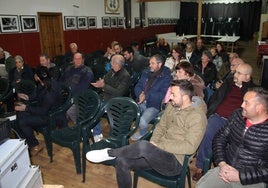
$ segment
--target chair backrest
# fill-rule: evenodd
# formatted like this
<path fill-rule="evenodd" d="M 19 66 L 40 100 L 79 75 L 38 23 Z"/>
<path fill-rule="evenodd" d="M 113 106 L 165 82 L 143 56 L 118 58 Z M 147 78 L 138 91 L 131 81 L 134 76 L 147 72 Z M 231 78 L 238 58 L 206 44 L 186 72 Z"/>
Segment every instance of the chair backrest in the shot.
<path fill-rule="evenodd" d="M 100 98 L 96 92 L 90 89 L 88 89 L 81 92 L 74 98 L 74 102 L 76 106 L 77 114 L 77 123 L 78 123 L 86 119 L 93 119 L 94 115 L 95 117 L 100 108 L 101 103 Z"/>
<path fill-rule="evenodd" d="M 141 116 L 139 108 L 137 104 L 133 99 L 126 97 L 117 97 L 110 99 L 107 103 L 104 108 L 104 110 L 107 114 L 109 123 L 110 125 L 110 130 L 109 137 L 108 139 L 118 144 L 118 146 L 124 145 L 128 143 L 128 140 L 127 135 L 130 131 L 132 129 L 136 129 L 138 126 L 140 120 L 140 116 Z"/>

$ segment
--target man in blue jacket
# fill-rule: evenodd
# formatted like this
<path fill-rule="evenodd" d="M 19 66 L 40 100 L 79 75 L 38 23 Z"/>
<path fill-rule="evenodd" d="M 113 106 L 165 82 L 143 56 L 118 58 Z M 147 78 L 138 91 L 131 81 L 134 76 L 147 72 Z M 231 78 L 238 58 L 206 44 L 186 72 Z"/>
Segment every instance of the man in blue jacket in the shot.
<path fill-rule="evenodd" d="M 161 104 L 164 97 L 166 93 L 172 79 L 170 69 L 164 66 L 164 58 L 160 55 L 156 54 L 150 58 L 149 66 L 143 73 L 139 81 L 135 87 L 135 93 L 142 115 L 140 121 L 139 127 L 140 127 L 139 131 L 130 138 L 135 141 L 138 140 L 147 133 L 147 130 L 149 122 L 154 119 L 159 112 L 161 108 Z"/>

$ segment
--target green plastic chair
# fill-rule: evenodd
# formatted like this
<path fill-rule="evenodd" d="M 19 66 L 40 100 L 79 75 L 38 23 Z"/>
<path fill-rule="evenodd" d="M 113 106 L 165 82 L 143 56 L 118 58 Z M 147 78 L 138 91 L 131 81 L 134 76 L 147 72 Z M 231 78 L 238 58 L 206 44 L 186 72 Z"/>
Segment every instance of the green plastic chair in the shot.
<path fill-rule="evenodd" d="M 61 146 L 70 148 L 72 150 L 77 174 L 81 174 L 81 159 L 80 150 L 81 134 L 81 130 L 83 126 L 86 126 L 89 121 L 93 119 L 99 110 L 101 105 L 101 103 L 100 99 L 98 95 L 95 91 L 89 89 L 84 91 L 77 95 L 74 99 L 74 104 L 76 105 L 77 113 L 77 124 L 71 127 L 66 127 L 61 129 L 57 129 L 51 130 L 51 134 L 50 135 L 53 143 L 55 143 Z M 90 132 L 90 136 L 88 137 L 92 138 L 92 133 Z M 53 161 L 53 155 L 51 155 L 51 161 Z"/>
<path fill-rule="evenodd" d="M 187 176 L 188 183 L 188 187 L 191 188 L 191 179 L 189 166 L 190 160 L 194 154 L 192 155 L 185 155 L 182 170 L 180 175 L 174 176 L 165 176 L 160 174 L 154 170 L 140 170 L 134 171 L 133 188 L 137 188 L 138 180 L 139 177 L 143 177 L 143 178 L 155 183 L 156 183 L 162 186 L 170 188 L 184 188 L 185 186 L 185 180 Z M 151 137 L 155 128 L 159 122 L 163 113 L 163 111 L 161 111 L 153 121 L 153 125 L 151 129 L 149 130 L 147 134 L 142 137 L 141 140 L 150 140 Z"/>
<path fill-rule="evenodd" d="M 213 157 L 212 152 L 209 156 L 204 159 L 202 173 L 203 171 L 203 175 L 206 174 L 209 169 L 211 169 L 211 166 L 213 162 Z"/>
<path fill-rule="evenodd" d="M 49 111 L 48 118 L 49 116 L 48 126 L 44 127 L 37 127 L 36 130 L 38 132 L 42 134 L 43 134 L 45 143 L 47 150 L 48 156 L 50 156 L 50 162 L 52 162 L 51 156 L 53 155 L 52 148 L 52 141 L 50 136 L 51 130 L 52 130 L 56 129 L 58 125 L 57 124 L 58 122 L 56 121 L 57 117 L 61 116 L 66 114 L 66 112 L 72 104 L 73 103 L 72 99 L 72 95 L 70 89 L 67 85 L 63 84 L 60 84 L 61 92 L 61 98 L 60 105 Z M 67 122 L 60 122 L 66 124 L 67 126 Z"/>
<path fill-rule="evenodd" d="M 184 188 L 185 186 L 185 180 L 187 176 L 188 183 L 188 187 L 191 188 L 191 179 L 189 167 L 189 163 L 192 156 L 193 155 L 185 155 L 182 169 L 181 174 L 176 176 L 165 176 L 160 174 L 154 170 L 142 170 L 134 171 L 134 175 L 133 188 L 137 188 L 138 181 L 138 177 L 143 177 L 143 178 L 155 183 L 156 183 L 162 186 L 170 188 Z"/>
<path fill-rule="evenodd" d="M 133 99 L 126 97 L 116 97 L 109 100 L 95 118 L 88 124 L 82 128 L 83 140 L 83 152 L 82 156 L 83 182 L 85 182 L 86 166 L 86 154 L 88 151 L 101 149 L 106 148 L 118 148 L 129 144 L 129 139 L 131 135 L 135 132 L 139 124 L 140 118 L 140 112 L 139 108 L 137 104 Z M 106 115 L 110 126 L 110 130 L 108 138 L 102 140 L 98 142 L 91 144 L 89 143 L 90 133 L 93 128 L 100 120 L 103 115 Z M 110 165 L 114 165 L 114 160 L 103 162 L 103 164 Z"/>

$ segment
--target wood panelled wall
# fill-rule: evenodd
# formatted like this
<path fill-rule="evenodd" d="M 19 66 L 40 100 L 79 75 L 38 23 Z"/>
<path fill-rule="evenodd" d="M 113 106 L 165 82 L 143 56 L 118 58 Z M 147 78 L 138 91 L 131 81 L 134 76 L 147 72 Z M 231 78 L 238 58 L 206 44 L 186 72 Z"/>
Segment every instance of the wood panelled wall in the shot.
<path fill-rule="evenodd" d="M 124 47 L 128 45 L 133 41 L 138 41 L 142 46 L 142 41 L 149 38 L 153 37 L 159 33 L 174 32 L 174 25 L 166 26 L 152 26 L 144 28 L 125 29 L 121 28 L 109 29 L 100 29 L 80 30 L 64 31 L 65 48 L 67 52 L 69 47 L 68 48 L 70 42 L 76 42 L 79 47 L 79 51 L 84 53 L 88 53 L 97 50 L 104 50 L 110 45 L 111 41 L 115 40 L 120 42 Z M 39 64 L 39 55 L 41 52 L 39 32 L 32 33 L 28 33 L 6 34 L 0 34 L 0 46 L 5 50 L 9 52 L 14 56 L 17 55 L 21 55 L 28 64 L 33 67 Z"/>

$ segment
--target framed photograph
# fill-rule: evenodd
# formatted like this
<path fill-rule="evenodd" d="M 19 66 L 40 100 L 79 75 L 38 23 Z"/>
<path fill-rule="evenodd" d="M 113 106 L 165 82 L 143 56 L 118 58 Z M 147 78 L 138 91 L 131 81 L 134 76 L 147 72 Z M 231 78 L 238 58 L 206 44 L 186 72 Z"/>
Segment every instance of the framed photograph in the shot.
<path fill-rule="evenodd" d="M 102 17 L 102 27 L 105 28 L 110 28 L 110 17 Z"/>
<path fill-rule="evenodd" d="M 105 12 L 107 14 L 120 14 L 120 0 L 104 0 Z"/>
<path fill-rule="evenodd" d="M 118 17 L 118 27 L 124 27 L 125 23 L 124 22 L 124 17 Z"/>
<path fill-rule="evenodd" d="M 134 19 L 135 25 L 135 27 L 140 27 L 140 18 L 139 17 L 135 17 Z"/>
<path fill-rule="evenodd" d="M 116 28 L 118 24 L 118 20 L 117 17 L 111 17 L 110 20 L 110 25 L 112 28 Z"/>
<path fill-rule="evenodd" d="M 96 16 L 92 16 L 88 17 L 88 27 L 91 28 L 96 28 L 97 26 L 97 20 Z"/>
<path fill-rule="evenodd" d="M 85 16 L 78 16 L 77 19 L 77 23 L 78 29 L 87 29 L 88 27 L 87 17 Z"/>
<path fill-rule="evenodd" d="M 1 32 L 3 33 L 18 32 L 20 31 L 19 27 L 18 16 L 16 15 L 0 15 L 0 22 Z"/>
<path fill-rule="evenodd" d="M 74 16 L 66 16 L 64 17 L 65 29 L 67 30 L 76 29 L 77 27 L 76 17 Z"/>
<path fill-rule="evenodd" d="M 29 32 L 38 31 L 37 20 L 36 16 L 34 15 L 21 15 L 20 17 L 22 32 Z"/>

